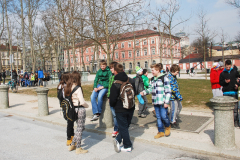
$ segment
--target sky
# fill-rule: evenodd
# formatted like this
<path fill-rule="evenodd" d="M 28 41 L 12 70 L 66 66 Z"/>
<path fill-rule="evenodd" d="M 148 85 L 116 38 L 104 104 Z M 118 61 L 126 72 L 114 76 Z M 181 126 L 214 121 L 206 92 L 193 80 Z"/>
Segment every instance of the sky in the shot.
<path fill-rule="evenodd" d="M 182 30 L 188 34 L 189 34 L 190 42 L 191 42 L 198 37 L 195 31 L 196 28 L 198 23 L 197 13 L 201 8 L 206 12 L 208 21 L 208 28 L 213 31 L 215 31 L 219 34 L 214 38 L 213 42 L 219 42 L 221 41 L 221 37 L 220 35 L 222 31 L 222 29 L 227 37 L 226 41 L 233 41 L 238 32 L 240 32 L 240 9 L 238 10 L 226 3 L 225 0 L 179 0 L 180 5 L 180 9 L 178 13 L 175 15 L 176 19 L 175 21 L 180 18 L 185 19 L 191 18 L 188 21 L 183 24 L 178 26 L 174 31 L 175 34 L 181 30 Z M 164 3 L 164 0 L 151 0 L 150 5 L 153 10 L 157 8 Z"/>

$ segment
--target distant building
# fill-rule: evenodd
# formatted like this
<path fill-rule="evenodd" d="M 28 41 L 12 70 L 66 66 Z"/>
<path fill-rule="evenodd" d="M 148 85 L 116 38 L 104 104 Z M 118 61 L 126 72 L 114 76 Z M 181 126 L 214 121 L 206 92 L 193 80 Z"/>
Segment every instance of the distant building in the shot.
<path fill-rule="evenodd" d="M 175 34 L 175 36 L 180 38 L 180 43 L 181 47 L 186 47 L 190 45 L 189 37 L 187 36 L 185 32 L 180 31 L 180 32 Z"/>

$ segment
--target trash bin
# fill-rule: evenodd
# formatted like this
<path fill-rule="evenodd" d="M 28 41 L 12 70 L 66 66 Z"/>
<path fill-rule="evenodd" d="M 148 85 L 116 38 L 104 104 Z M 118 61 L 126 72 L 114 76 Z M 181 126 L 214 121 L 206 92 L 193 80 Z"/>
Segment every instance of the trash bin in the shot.
<path fill-rule="evenodd" d="M 129 70 L 129 74 L 131 74 L 131 72 L 133 71 Z"/>
<path fill-rule="evenodd" d="M 82 72 L 81 77 L 81 81 L 88 81 L 88 76 L 89 72 Z"/>
<path fill-rule="evenodd" d="M 210 69 L 207 69 L 207 73 L 210 73 Z"/>

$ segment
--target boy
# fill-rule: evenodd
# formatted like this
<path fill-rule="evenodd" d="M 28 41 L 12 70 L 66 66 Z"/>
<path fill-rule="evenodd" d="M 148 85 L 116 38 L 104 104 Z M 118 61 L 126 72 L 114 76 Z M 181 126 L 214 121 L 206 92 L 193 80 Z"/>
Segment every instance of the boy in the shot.
<path fill-rule="evenodd" d="M 110 70 L 112 73 L 112 75 L 109 79 L 108 93 L 107 94 L 108 100 L 110 96 L 110 91 L 112 84 L 114 81 L 114 76 L 115 78 L 114 71 L 114 65 L 118 63 L 116 62 L 111 62 L 110 65 Z M 110 108 L 111 109 L 114 122 L 114 131 L 112 133 L 112 137 L 116 137 L 116 136 L 118 133 L 118 125 L 116 117 L 115 110 L 111 105 Z"/>
<path fill-rule="evenodd" d="M 221 74 L 220 73 L 220 78 L 219 82 L 222 87 L 223 95 L 224 96 L 230 96 L 235 98 L 238 99 L 238 89 L 239 83 L 237 83 L 237 78 L 239 78 L 240 77 L 238 71 L 237 71 L 232 68 L 232 64 L 230 60 L 226 60 L 225 63 L 225 68 Z M 234 121 L 237 121 L 237 111 L 238 107 L 237 102 L 234 109 Z"/>
<path fill-rule="evenodd" d="M 219 83 L 220 74 L 219 70 L 220 66 L 217 62 L 213 64 L 213 68 L 211 69 L 210 78 L 211 85 L 212 89 L 213 97 L 219 96 L 223 96 L 221 85 Z"/>
<path fill-rule="evenodd" d="M 116 139 L 113 140 L 115 150 L 117 153 L 121 151 L 127 152 L 131 152 L 132 150 L 132 143 L 131 143 L 128 129 L 131 123 L 131 122 L 135 108 L 135 106 L 132 106 L 132 108 L 128 109 L 123 108 L 123 103 L 121 99 L 119 99 L 120 94 L 120 90 L 121 84 L 119 83 L 113 83 L 111 88 L 110 91 L 110 106 L 111 106 L 115 109 L 116 117 L 118 123 L 119 133 L 116 138 Z M 123 82 L 127 82 L 129 78 L 128 77 L 124 71 L 123 73 L 123 66 L 120 64 L 115 64 L 114 67 L 114 75 L 115 75 L 114 79 L 115 81 L 118 80 Z M 120 144 L 123 140 L 123 147 L 120 147 Z"/>
<path fill-rule="evenodd" d="M 145 96 L 142 97 L 144 101 L 144 104 L 139 105 L 139 111 L 138 113 L 139 117 L 144 118 L 146 117 L 145 110 L 146 112 L 147 104 L 147 97 Z M 149 85 L 149 81 L 148 76 L 147 78 L 148 73 L 147 69 L 143 69 L 143 75 L 141 76 L 143 80 L 144 86 L 145 91 L 147 88 L 148 90 Z"/>
<path fill-rule="evenodd" d="M 155 136 L 153 137 L 156 139 L 164 136 L 164 132 L 166 137 L 170 136 L 170 123 L 169 118 L 167 114 L 170 101 L 171 93 L 171 89 L 169 79 L 164 75 L 166 74 L 161 73 L 162 68 L 161 67 L 159 64 L 153 64 L 155 65 L 151 65 L 151 67 L 152 73 L 154 77 L 151 80 L 151 84 L 149 88 L 140 93 L 143 96 L 151 93 L 152 95 L 152 101 L 155 109 L 157 120 L 158 130 L 158 134 Z M 165 130 L 164 128 L 165 125 Z"/>
<path fill-rule="evenodd" d="M 142 77 L 141 77 L 143 73 L 143 69 L 138 66 L 136 66 L 136 72 L 137 74 L 135 78 L 135 95 L 137 95 L 144 90 L 144 83 Z M 143 111 L 144 105 L 147 103 L 144 98 L 144 104 L 140 104 L 140 101 L 139 104 L 139 110 L 138 117 L 144 118 L 147 116 L 144 114 L 142 114 L 142 109 Z"/>
<path fill-rule="evenodd" d="M 91 98 L 92 107 L 93 117 L 91 120 L 92 121 L 97 121 L 101 113 L 102 109 L 103 99 L 104 95 L 108 92 L 109 79 L 112 74 L 112 73 L 109 68 L 108 66 L 107 68 L 107 64 L 105 61 L 101 61 L 100 63 L 100 67 L 101 67 L 98 71 L 95 78 L 94 83 L 94 89 L 92 93 Z M 98 99 L 98 104 L 96 101 L 97 97 Z"/>
<path fill-rule="evenodd" d="M 35 74 L 31 73 L 31 77 L 30 86 L 33 86 L 35 79 Z"/>
<path fill-rule="evenodd" d="M 170 69 L 170 71 L 167 76 L 170 82 L 171 88 L 170 107 L 171 105 L 170 118 L 170 122 L 172 127 L 177 127 L 176 120 L 178 116 L 179 115 L 182 108 L 181 102 L 183 99 L 181 94 L 180 94 L 177 80 L 176 76 L 180 71 L 180 67 L 178 65 L 174 64 L 173 64 Z"/>

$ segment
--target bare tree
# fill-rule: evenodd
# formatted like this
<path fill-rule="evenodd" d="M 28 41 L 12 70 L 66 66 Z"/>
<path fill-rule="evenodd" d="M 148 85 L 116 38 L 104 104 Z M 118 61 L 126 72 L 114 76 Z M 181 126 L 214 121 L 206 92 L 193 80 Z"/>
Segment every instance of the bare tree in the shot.
<path fill-rule="evenodd" d="M 4 25 L 5 20 L 4 15 L 5 17 L 5 8 L 4 1 L 2 0 L 0 2 L 0 8 L 1 12 L 2 16 L 1 14 L 0 28 L 0 38 L 2 38 L 3 33 L 5 29 L 5 23 Z M 2 55 L 0 51 L 0 73 L 2 70 Z"/>

